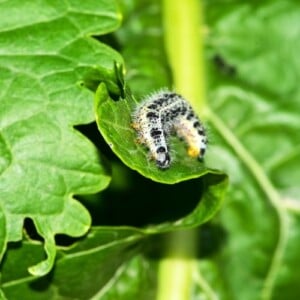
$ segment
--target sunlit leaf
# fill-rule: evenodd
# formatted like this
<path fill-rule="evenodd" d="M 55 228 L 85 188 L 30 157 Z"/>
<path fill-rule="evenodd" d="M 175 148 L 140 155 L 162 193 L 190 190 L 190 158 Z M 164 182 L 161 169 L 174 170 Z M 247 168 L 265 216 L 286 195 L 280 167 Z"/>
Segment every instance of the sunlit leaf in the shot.
<path fill-rule="evenodd" d="M 106 46 L 86 36 L 93 33 L 104 34 L 117 28 L 121 20 L 114 1 L 101 0 L 96 6 L 92 1 L 52 1 L 48 3 L 41 1 L 1 1 L 0 6 L 0 80 L 0 143 L 1 163 L 0 190 L 3 215 L 1 226 L 1 254 L 5 249 L 7 242 L 21 240 L 24 218 L 32 219 L 38 232 L 45 239 L 46 260 L 30 268 L 31 274 L 40 275 L 49 272 L 53 265 L 56 251 L 54 237 L 58 233 L 79 237 L 88 231 L 91 221 L 88 211 L 73 198 L 73 194 L 83 194 L 94 193 L 105 188 L 110 180 L 109 170 L 98 151 L 86 138 L 73 128 L 73 126 L 93 121 L 93 111 L 92 94 L 79 84 L 95 65 L 100 65 L 107 70 L 114 70 L 114 61 L 121 61 L 120 56 Z M 107 76 L 106 80 L 113 80 Z"/>

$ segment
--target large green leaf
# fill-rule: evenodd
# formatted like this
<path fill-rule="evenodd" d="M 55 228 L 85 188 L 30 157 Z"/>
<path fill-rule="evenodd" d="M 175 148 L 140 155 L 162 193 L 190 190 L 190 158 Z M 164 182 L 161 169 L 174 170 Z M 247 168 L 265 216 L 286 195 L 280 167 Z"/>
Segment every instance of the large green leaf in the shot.
<path fill-rule="evenodd" d="M 162 234 L 179 229 L 194 227 L 210 219 L 220 207 L 227 181 L 217 176 L 212 175 L 203 177 L 209 182 L 204 183 L 199 179 L 178 185 L 161 185 L 153 182 L 151 186 L 148 181 L 148 188 L 151 192 L 153 206 L 157 206 L 154 212 L 163 215 L 164 222 L 159 220 L 158 224 L 141 229 L 121 227 L 104 227 L 94 228 L 86 238 L 78 241 L 76 245 L 69 249 L 61 250 L 58 255 L 55 267 L 51 274 L 38 280 L 27 275 L 26 268 L 42 256 L 41 246 L 33 243 L 16 249 L 10 248 L 3 263 L 3 274 L 2 283 L 5 294 L 16 299 L 22 294 L 26 294 L 29 298 L 50 299 L 60 296 L 64 299 L 87 299 L 94 295 L 95 299 L 133 299 L 150 295 L 148 299 L 155 294 L 156 268 L 156 262 L 149 261 L 149 257 L 141 256 L 140 255 L 162 247 L 165 243 Z M 151 215 L 152 211 L 148 212 L 146 197 L 136 188 L 134 192 L 140 204 L 131 204 L 126 197 L 126 192 L 112 194 L 108 199 L 111 203 L 115 197 L 120 197 L 124 204 L 117 207 L 115 212 L 107 211 L 107 220 L 114 218 L 114 213 L 121 218 L 133 209 L 131 218 L 142 218 Z M 199 195 L 192 196 L 184 201 L 179 202 L 174 196 L 181 195 L 181 199 L 191 191 L 196 191 L 203 194 L 199 203 Z M 214 248 L 211 239 L 207 239 L 208 232 L 204 230 L 204 238 L 201 244 L 204 248 L 208 244 Z M 148 193 L 147 187 L 136 180 L 136 183 L 142 191 Z M 163 193 L 158 192 L 162 190 L 161 186 L 165 187 L 164 191 L 171 199 L 165 198 Z M 180 212 L 181 217 L 174 218 L 176 207 Z M 185 212 L 187 206 L 196 205 L 196 207 L 192 207 L 190 213 Z M 128 211 L 123 208 L 129 206 Z M 152 281 L 148 282 L 148 275 Z M 159 202 L 165 202 L 159 206 Z M 103 221 L 103 216 L 99 219 Z"/>
<path fill-rule="evenodd" d="M 20 299 L 26 295 L 26 299 L 143 299 L 154 299 L 156 291 L 156 278 L 157 264 L 161 247 L 164 243 L 165 236 L 149 235 L 149 230 L 143 230 L 127 227 L 94 227 L 84 239 L 78 241 L 67 249 L 59 248 L 55 268 L 46 276 L 39 278 L 28 274 L 27 269 L 28 265 L 34 264 L 43 257 L 42 243 L 27 241 L 10 247 L 4 260 L 2 268 L 3 273 L 2 280 L 2 287 L 7 299 Z M 206 241 L 204 233 L 201 239 L 204 245 Z"/>
<path fill-rule="evenodd" d="M 10 249 L 3 265 L 2 289 L 8 299 L 23 299 L 25 294 L 27 299 L 89 299 L 94 296 L 99 299 L 109 291 L 111 286 L 116 282 L 123 271 L 127 262 L 139 251 L 140 243 L 138 243 L 144 236 L 142 232 L 131 228 L 94 228 L 84 240 L 80 241 L 68 250 L 59 250 L 55 270 L 47 276 L 37 279 L 33 276 L 28 276 L 27 270 L 28 264 L 32 264 L 42 258 L 42 248 L 40 244 L 29 242 L 24 242 L 23 246 Z"/>
<path fill-rule="evenodd" d="M 114 1 L 102 0 L 95 5 L 94 1 L 24 1 L 1 1 L 0 6 L 0 136 L 1 167 L 0 188 L 2 214 L 1 221 L 1 253 L 4 252 L 7 242 L 21 240 L 24 218 L 32 219 L 38 232 L 44 239 L 47 256 L 46 260 L 30 268 L 31 274 L 40 275 L 49 272 L 53 264 L 56 253 L 54 235 L 60 233 L 75 236 L 83 235 L 89 229 L 91 221 L 88 211 L 77 201 L 73 198 L 73 194 L 88 194 L 104 189 L 110 181 L 109 171 L 97 149 L 72 126 L 90 122 L 93 118 L 92 94 L 86 89 L 82 88 L 80 82 L 91 72 L 93 66 L 100 65 L 106 72 L 106 81 L 114 80 L 114 61 L 122 62 L 120 56 L 106 46 L 86 36 L 94 33 L 103 34 L 116 29 L 120 22 L 120 17 Z"/>

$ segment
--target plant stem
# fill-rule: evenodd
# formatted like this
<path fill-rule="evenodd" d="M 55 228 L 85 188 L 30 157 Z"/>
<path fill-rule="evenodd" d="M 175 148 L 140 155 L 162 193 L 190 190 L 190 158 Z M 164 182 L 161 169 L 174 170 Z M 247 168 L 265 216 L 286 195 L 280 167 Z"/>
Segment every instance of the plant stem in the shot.
<path fill-rule="evenodd" d="M 202 24 L 202 10 L 201 1 L 197 0 L 174 1 L 172 0 L 163 0 L 163 15 L 165 44 L 166 50 L 174 80 L 174 84 L 177 91 L 186 97 L 198 114 L 201 116 L 206 108 L 204 70 L 203 40 L 201 32 Z"/>
<path fill-rule="evenodd" d="M 160 264 L 160 274 L 161 278 L 165 278 L 162 286 L 160 286 L 157 300 L 164 300 L 168 299 L 177 300 L 186 300 L 191 299 L 191 287 L 190 283 L 192 280 L 192 274 L 193 266 L 194 262 L 192 260 L 178 259 L 171 258 L 167 258 L 162 260 Z"/>
<path fill-rule="evenodd" d="M 195 230 L 185 230 L 181 231 L 177 231 L 170 233 L 166 236 L 166 250 L 165 257 L 159 262 L 158 295 L 157 300 L 184 300 L 191 299 L 191 292 L 193 277 L 193 272 L 195 263 L 195 252 L 197 239 Z"/>
<path fill-rule="evenodd" d="M 199 0 L 188 0 L 182 1 L 166 0 L 162 0 L 165 43 L 165 45 L 174 80 L 175 90 L 181 94 L 188 100 L 199 115 L 203 113 L 206 105 L 205 98 L 203 43 L 200 30 L 202 22 L 201 18 L 202 12 Z M 197 231 L 193 230 L 187 230 L 185 231 L 176 231 L 168 235 L 165 258 L 160 261 L 158 275 L 158 295 L 157 300 L 186 300 L 191 299 L 191 292 L 193 280 L 193 272 L 196 262 Z"/>

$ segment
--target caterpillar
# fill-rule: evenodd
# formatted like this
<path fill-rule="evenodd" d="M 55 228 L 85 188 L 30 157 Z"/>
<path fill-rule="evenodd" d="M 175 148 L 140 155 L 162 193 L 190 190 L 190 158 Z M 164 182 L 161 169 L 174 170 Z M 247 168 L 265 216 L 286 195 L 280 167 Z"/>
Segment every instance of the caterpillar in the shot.
<path fill-rule="evenodd" d="M 158 168 L 163 169 L 168 169 L 171 163 L 171 159 L 168 141 L 168 137 L 175 132 L 179 138 L 184 140 L 188 147 L 187 154 L 192 157 L 197 157 L 201 160 L 203 159 L 207 145 L 207 139 L 205 129 L 190 105 L 182 96 L 174 92 L 168 91 L 159 91 L 145 98 L 133 113 L 132 118 L 133 119 L 132 126 L 137 131 L 138 137 L 138 141 L 149 149 L 151 158 L 155 160 Z"/>

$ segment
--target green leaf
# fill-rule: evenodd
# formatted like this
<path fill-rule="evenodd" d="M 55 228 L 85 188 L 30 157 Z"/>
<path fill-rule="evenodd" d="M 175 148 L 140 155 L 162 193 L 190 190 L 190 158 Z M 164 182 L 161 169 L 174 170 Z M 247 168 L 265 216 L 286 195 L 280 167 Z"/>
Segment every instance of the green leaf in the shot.
<path fill-rule="evenodd" d="M 22 247 L 11 248 L 3 264 L 3 270 L 2 287 L 5 294 L 8 299 L 21 299 L 25 294 L 28 299 L 89 299 L 94 296 L 99 298 L 107 293 L 112 285 L 120 276 L 124 270 L 126 263 L 139 251 L 140 245 L 139 241 L 143 239 L 144 235 L 141 231 L 129 228 L 100 228 L 94 228 L 84 240 L 79 242 L 68 250 L 59 250 L 55 271 L 47 276 L 37 279 L 32 276 L 28 276 L 26 269 L 28 265 L 33 263 L 42 257 L 42 250 L 41 245 L 30 242 L 24 242 Z"/>
<path fill-rule="evenodd" d="M 122 61 L 118 54 L 106 46 L 87 36 L 93 34 L 104 34 L 117 28 L 120 23 L 120 16 L 114 1 L 106 0 L 98 1 L 96 6 L 93 1 L 59 1 L 43 2 L 36 0 L 28 2 L 18 1 L 5 1 L 0 3 L 0 119 L 0 167 L 1 173 L 0 182 L 1 206 L 4 214 L 1 223 L 1 253 L 4 252 L 7 242 L 21 240 L 24 218 L 32 219 L 39 233 L 45 241 L 46 260 L 30 268 L 30 272 L 35 275 L 42 275 L 50 271 L 53 265 L 56 253 L 54 236 L 59 233 L 74 236 L 81 236 L 89 229 L 91 221 L 88 211 L 74 198 L 74 194 L 90 194 L 104 189 L 110 181 L 110 172 L 101 156 L 94 146 L 73 127 L 77 125 L 93 121 L 93 111 L 92 94 L 80 86 L 83 79 L 92 72 L 93 66 L 100 65 L 106 72 L 104 76 L 107 81 L 114 81 L 114 63 Z"/>
<path fill-rule="evenodd" d="M 117 101 L 111 100 L 104 84 L 100 84 L 96 92 L 95 104 L 96 118 L 97 124 L 100 131 L 106 141 L 111 148 L 127 166 L 139 172 L 144 176 L 158 182 L 172 184 L 206 175 L 207 174 L 214 174 L 222 176 L 222 173 L 216 170 L 206 168 L 203 163 L 191 158 L 186 154 L 186 150 L 183 144 L 173 141 L 173 146 L 176 150 L 176 157 L 169 170 L 162 170 L 157 167 L 154 161 L 148 159 L 147 151 L 144 146 L 140 145 L 137 141 L 137 136 L 135 131 L 132 127 L 132 115 L 138 103 L 131 97 Z"/>
<path fill-rule="evenodd" d="M 28 275 L 27 266 L 34 264 L 43 257 L 43 249 L 40 243 L 25 241 L 21 244 L 10 245 L 2 267 L 3 272 L 2 281 L 2 287 L 7 299 L 21 299 L 25 294 L 28 299 L 88 299 L 92 298 L 99 299 L 154 299 L 156 284 L 156 271 L 160 248 L 164 241 L 165 235 L 149 235 L 149 231 L 126 227 L 94 227 L 84 239 L 78 241 L 67 249 L 59 249 L 56 261 L 56 267 L 46 276 L 39 278 Z M 200 240 L 204 245 L 206 241 L 207 231 Z"/>

